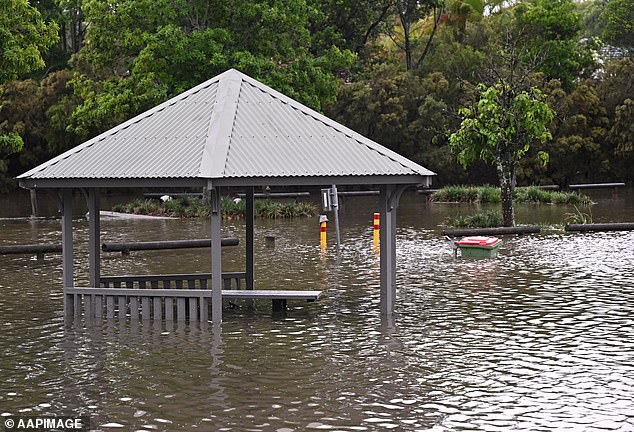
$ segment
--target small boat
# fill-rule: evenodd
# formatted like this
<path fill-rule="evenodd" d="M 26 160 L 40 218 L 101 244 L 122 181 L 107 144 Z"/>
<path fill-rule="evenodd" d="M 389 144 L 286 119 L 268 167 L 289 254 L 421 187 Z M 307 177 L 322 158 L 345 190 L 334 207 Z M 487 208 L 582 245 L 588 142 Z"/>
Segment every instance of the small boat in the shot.
<path fill-rule="evenodd" d="M 470 237 L 464 237 L 460 240 L 454 242 L 455 247 L 460 250 L 462 257 L 485 258 L 493 258 L 497 257 L 499 245 L 502 243 L 502 240 L 496 237 L 490 236 L 472 236 Z"/>

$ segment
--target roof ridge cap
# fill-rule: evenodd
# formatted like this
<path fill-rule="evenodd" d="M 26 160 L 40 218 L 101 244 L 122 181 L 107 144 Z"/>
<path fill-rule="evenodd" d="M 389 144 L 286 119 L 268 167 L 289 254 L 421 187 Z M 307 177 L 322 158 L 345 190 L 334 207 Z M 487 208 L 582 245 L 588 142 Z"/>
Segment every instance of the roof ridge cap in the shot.
<path fill-rule="evenodd" d="M 201 155 L 199 171 L 199 177 L 206 178 L 219 178 L 223 177 L 227 161 L 229 148 L 238 106 L 238 100 L 245 75 L 234 69 L 230 69 L 221 75 L 218 85 L 214 107 L 209 120 L 207 134 Z"/>

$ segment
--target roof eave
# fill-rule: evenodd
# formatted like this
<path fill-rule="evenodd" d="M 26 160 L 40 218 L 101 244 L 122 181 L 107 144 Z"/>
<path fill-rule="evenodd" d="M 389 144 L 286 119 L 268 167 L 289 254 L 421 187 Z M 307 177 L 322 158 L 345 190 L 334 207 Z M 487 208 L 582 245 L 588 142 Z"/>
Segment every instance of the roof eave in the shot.
<path fill-rule="evenodd" d="M 27 189 L 58 189 L 75 188 L 79 189 L 86 188 L 183 188 L 190 187 L 195 188 L 207 186 L 207 179 L 197 178 L 29 178 L 19 180 L 19 187 Z"/>
<path fill-rule="evenodd" d="M 21 179 L 19 183 L 20 187 L 27 189 L 101 188 L 172 188 L 216 186 L 221 187 L 274 186 L 317 186 L 337 184 L 337 185 L 404 184 L 431 186 L 432 176 L 422 175 L 368 175 L 366 176 L 318 176 L 264 177 L 204 178 L 200 177 L 184 178 L 49 178 L 35 178 Z"/>
<path fill-rule="evenodd" d="M 212 179 L 211 182 L 214 186 L 227 187 L 268 186 L 320 186 L 336 184 L 339 185 L 358 185 L 405 184 L 430 186 L 432 181 L 432 175 L 351 175 L 349 176 L 300 176 L 278 177 L 236 177 Z"/>

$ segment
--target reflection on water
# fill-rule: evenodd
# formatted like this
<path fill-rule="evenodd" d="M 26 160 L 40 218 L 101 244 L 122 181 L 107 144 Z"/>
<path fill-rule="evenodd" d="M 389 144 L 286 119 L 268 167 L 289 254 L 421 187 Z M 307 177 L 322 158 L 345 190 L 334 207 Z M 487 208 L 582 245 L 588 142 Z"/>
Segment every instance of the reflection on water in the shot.
<path fill-rule="evenodd" d="M 62 316 L 61 259 L 53 254 L 38 262 L 23 256 L 0 257 L 2 276 L 0 280 L 0 415 L 90 415 L 95 430 L 234 430 L 291 431 L 314 430 L 516 430 L 539 431 L 566 430 L 634 430 L 634 233 L 556 234 L 506 238 L 497 260 L 454 259 L 451 248 L 436 229 L 443 217 L 437 208 L 421 202 L 407 202 L 399 209 L 397 317 L 390 323 L 379 319 L 378 256 L 372 249 L 372 200 L 360 200 L 342 211 L 343 247 L 339 256 L 333 250 L 321 253 L 317 220 L 257 222 L 256 227 L 256 283 L 258 288 L 323 289 L 325 297 L 316 303 L 291 302 L 286 317 L 271 316 L 270 304 L 260 303 L 256 312 L 239 309 L 226 310 L 222 328 L 203 324 L 79 321 L 65 325 Z M 103 256 L 105 274 L 205 271 L 210 263 L 207 250 L 138 252 L 126 257 L 114 254 Z M 104 241 L 197 238 L 210 232 L 207 221 L 103 221 Z M 58 221 L 2 221 L 0 227 L 3 244 L 59 240 Z M 86 222 L 76 222 L 80 252 L 77 256 L 78 282 L 86 283 Z M 242 269 L 242 246 L 224 249 L 224 265 L 229 271 Z M 225 234 L 244 238 L 242 224 L 236 222 L 224 227 Z M 264 235 L 276 236 L 276 248 L 265 248 Z"/>

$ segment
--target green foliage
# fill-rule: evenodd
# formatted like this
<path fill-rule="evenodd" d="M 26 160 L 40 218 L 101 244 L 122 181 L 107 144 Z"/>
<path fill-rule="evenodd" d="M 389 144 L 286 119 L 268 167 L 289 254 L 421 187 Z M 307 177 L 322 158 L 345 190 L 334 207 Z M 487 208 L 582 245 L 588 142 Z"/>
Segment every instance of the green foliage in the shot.
<path fill-rule="evenodd" d="M 167 96 L 167 89 L 154 80 L 152 75 L 148 74 L 142 77 L 129 79 L 114 77 L 104 81 L 97 81 L 78 75 L 70 82 L 76 96 L 84 101 L 72 111 L 67 131 L 75 134 L 85 139 L 90 137 L 103 130 L 111 128 L 125 121 L 133 115 L 149 109 L 165 100 Z"/>
<path fill-rule="evenodd" d="M 475 187 L 461 186 L 446 186 L 441 189 L 433 193 L 431 197 L 433 201 L 438 202 L 477 202 L 477 191 Z"/>
<path fill-rule="evenodd" d="M 449 226 L 457 228 L 492 228 L 502 226 L 502 215 L 500 211 L 496 210 L 486 210 L 488 211 L 466 216 L 459 216 L 452 218 L 448 218 L 445 223 Z"/>
<path fill-rule="evenodd" d="M 18 133 L 14 132 L 10 132 L 0 136 L 0 152 L 7 154 L 10 154 L 18 152 L 22 149 L 24 144 L 22 139 Z"/>
<path fill-rule="evenodd" d="M 521 2 L 515 9 L 515 14 L 518 29 L 527 32 L 527 37 L 523 38 L 521 45 L 525 51 L 523 55 L 526 62 L 536 62 L 537 70 L 543 72 L 547 79 L 558 79 L 566 89 L 571 89 L 578 78 L 582 73 L 589 75 L 593 68 L 592 46 L 580 42 L 580 36 L 582 25 L 581 19 L 572 0 L 533 0 Z"/>
<path fill-rule="evenodd" d="M 55 150 L 51 148 L 49 143 L 56 141 L 63 142 L 70 146 L 74 143 L 73 138 L 65 133 L 61 134 L 50 123 L 47 111 L 58 102 L 66 92 L 65 85 L 69 76 L 63 72 L 56 72 L 47 76 L 44 80 L 37 82 L 32 80 L 18 81 L 12 81 L 0 86 L 0 143 L 0 184 L 4 175 L 12 177 L 24 171 L 23 167 L 31 167 L 46 160 L 56 154 Z"/>
<path fill-rule="evenodd" d="M 284 0 L 187 2 L 178 0 L 125 0 L 115 3 L 105 3 L 100 0 L 86 0 L 83 9 L 89 24 L 84 46 L 75 59 L 76 68 L 86 72 L 75 78 L 72 84 L 80 103 L 72 114 L 69 130 L 85 138 L 95 135 L 179 93 L 232 67 L 236 68 L 317 110 L 325 103 L 334 100 L 337 89 L 334 73 L 350 68 L 356 58 L 351 52 L 334 47 L 324 48 L 317 57 L 309 55 L 311 39 L 308 17 L 313 13 L 304 0 Z"/>
<path fill-rule="evenodd" d="M 616 154 L 622 157 L 628 157 L 631 161 L 634 154 L 634 100 L 628 98 L 623 101 L 623 104 L 616 107 L 614 121 L 609 132 L 609 139 L 613 144 L 615 148 Z"/>
<path fill-rule="evenodd" d="M 3 181 L 8 169 L 8 165 L 4 158 L 21 150 L 23 146 L 23 141 L 19 134 L 15 132 L 10 132 L 6 134 L 0 134 L 0 191 L 7 189 L 7 184 Z"/>
<path fill-rule="evenodd" d="M 31 6 L 28 0 L 3 0 L 0 15 L 0 84 L 17 78 L 35 70 L 41 69 L 45 66 L 42 54 L 45 50 L 56 42 L 58 26 L 53 23 L 49 24 L 45 23 L 37 9 Z"/>
<path fill-rule="evenodd" d="M 590 1 L 577 2 L 575 5 L 580 18 L 583 24 L 581 31 L 583 37 L 598 37 L 602 34 L 604 26 L 603 21 L 601 16 L 605 8 L 604 7 L 603 1 L 590 0 Z"/>
<path fill-rule="evenodd" d="M 36 70 L 42 69 L 45 65 L 42 54 L 47 48 L 54 44 L 57 39 L 57 25 L 45 23 L 37 9 L 31 6 L 27 0 L 3 0 L 0 12 L 0 85 L 9 82 Z M 7 118 L 15 115 L 6 102 L 6 87 L 3 85 L 0 90 L 0 188 L 5 189 L 4 178 L 11 171 L 6 159 L 9 155 L 20 152 L 24 146 L 25 119 L 21 119 L 18 125 Z"/>
<path fill-rule="evenodd" d="M 434 72 L 422 77 L 403 70 L 397 64 L 384 63 L 368 67 L 365 71 L 365 79 L 343 86 L 339 92 L 336 103 L 326 106 L 326 114 L 362 134 L 444 176 L 449 172 L 462 174 L 460 168 L 451 157 L 446 138 L 446 132 L 450 125 L 450 101 L 445 98 L 457 92 L 442 73 Z"/>
<path fill-rule="evenodd" d="M 529 91 L 522 91 L 517 94 L 506 84 L 500 82 L 492 87 L 478 86 L 479 100 L 475 106 L 462 108 L 459 112 L 463 119 L 459 130 L 450 136 L 449 143 L 464 167 L 477 160 L 486 160 L 508 168 L 516 166 L 517 162 L 525 155 L 533 141 L 544 142 L 552 137 L 547 127 L 554 117 L 554 112 L 543 100 L 541 92 L 534 88 Z"/>
<path fill-rule="evenodd" d="M 372 38 L 376 37 L 392 9 L 393 2 L 389 0 L 308 0 L 307 2 L 312 12 L 309 17 L 312 40 L 312 51 L 318 55 L 333 46 L 339 47 L 357 53 L 361 53 Z"/>
<path fill-rule="evenodd" d="M 448 17 L 448 21 L 456 30 L 455 35 L 457 40 L 462 41 L 466 32 L 467 21 L 475 22 L 479 22 L 483 17 L 485 6 L 485 0 L 449 0 L 445 2 Z"/>
<path fill-rule="evenodd" d="M 634 49 L 634 0 L 610 0 L 605 3 L 601 17 L 604 23 L 604 29 L 603 36 L 606 41 L 616 46 L 622 47 L 630 50 Z"/>
<path fill-rule="evenodd" d="M 575 178 L 587 179 L 592 175 L 597 176 L 601 175 L 608 180 L 611 176 L 611 170 L 607 148 L 604 144 L 608 133 L 608 120 L 606 111 L 596 90 L 589 83 L 583 83 L 576 88 L 562 99 L 558 110 L 559 115 L 554 124 L 553 131 L 554 139 L 551 147 L 553 179 L 557 184 L 568 184 Z"/>
<path fill-rule="evenodd" d="M 258 217 L 271 219 L 280 218 L 311 217 L 318 214 L 318 209 L 314 204 L 306 202 L 281 202 L 273 201 L 266 199 L 268 200 L 255 200 L 254 207 L 255 216 Z"/>

